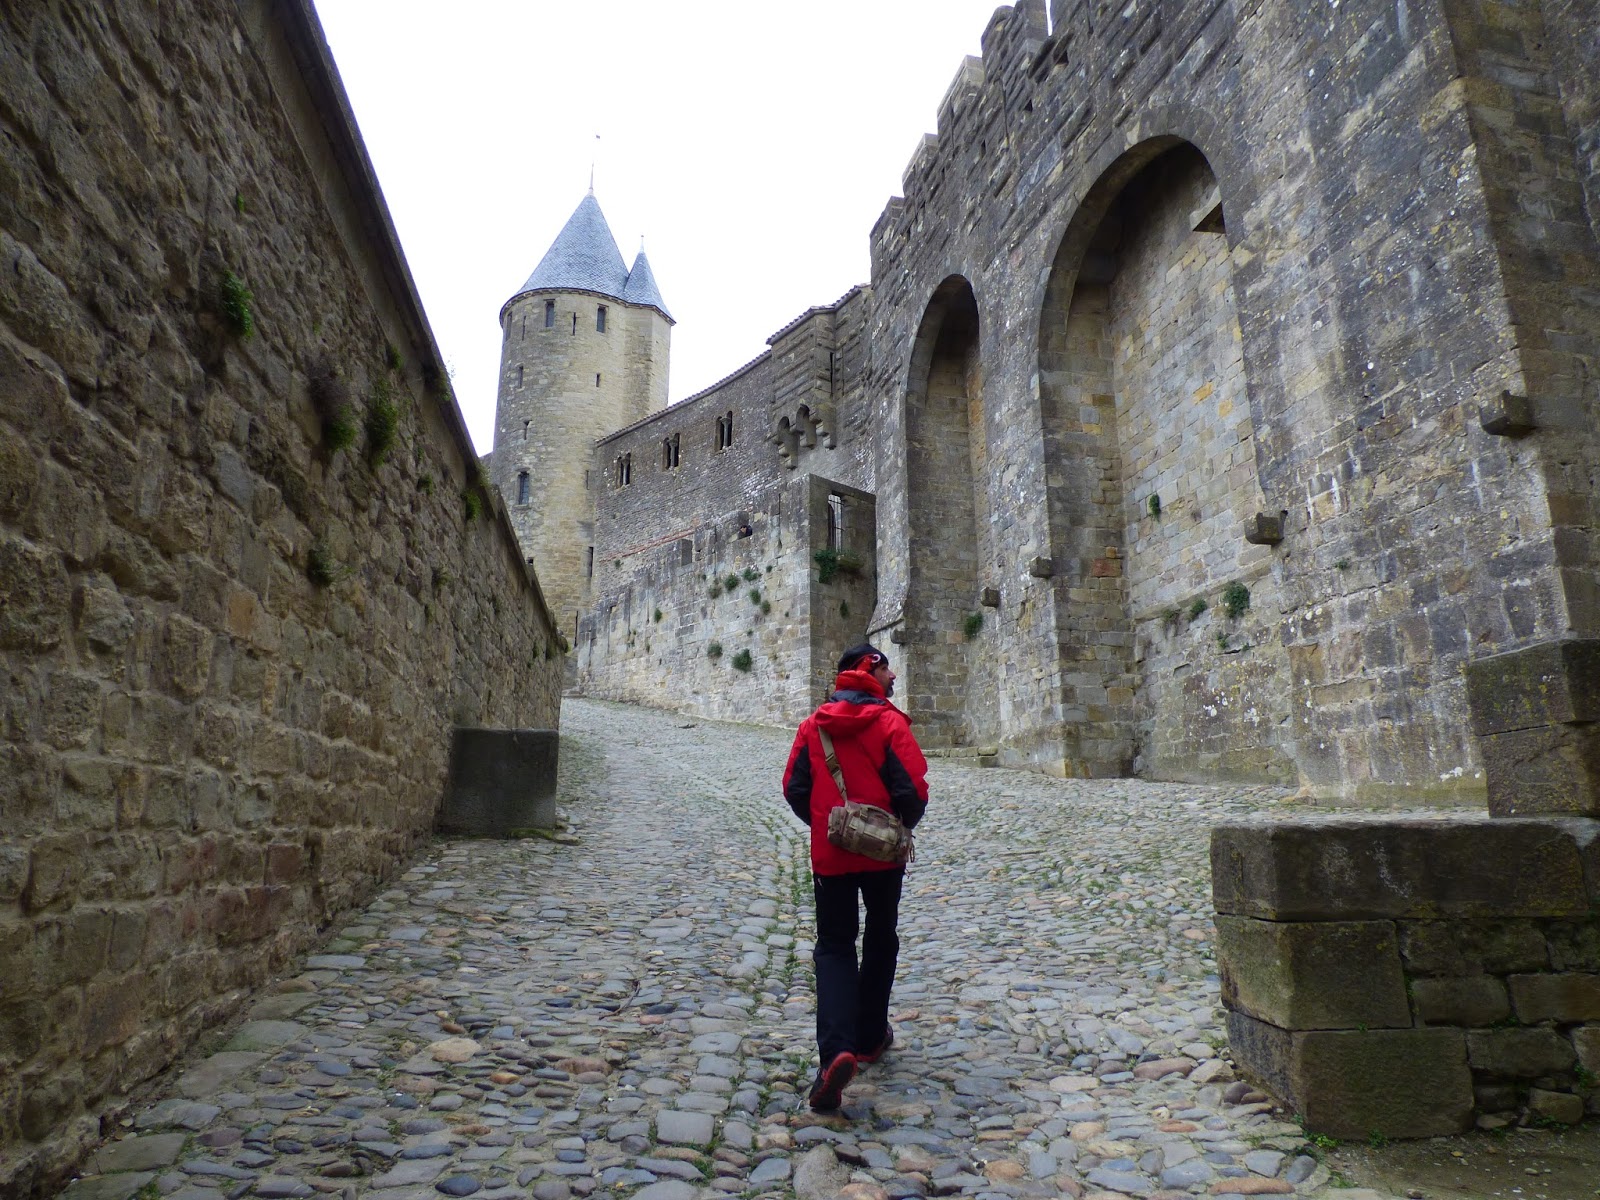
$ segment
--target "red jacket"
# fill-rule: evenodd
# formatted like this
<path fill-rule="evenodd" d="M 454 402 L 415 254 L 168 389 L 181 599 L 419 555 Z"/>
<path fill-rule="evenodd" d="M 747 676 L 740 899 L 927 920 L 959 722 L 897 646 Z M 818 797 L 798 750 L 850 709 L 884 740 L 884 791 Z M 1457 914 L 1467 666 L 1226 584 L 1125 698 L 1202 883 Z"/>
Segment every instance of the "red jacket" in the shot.
<path fill-rule="evenodd" d="M 882 862 L 832 846 L 826 837 L 828 811 L 844 802 L 828 769 L 818 729 L 828 730 L 851 801 L 872 804 L 891 810 L 910 828 L 920 820 L 927 804 L 926 760 L 910 730 L 910 718 L 886 699 L 882 687 L 868 671 L 849 671 L 837 675 L 835 695 L 799 726 L 784 777 L 784 795 L 794 813 L 811 827 L 811 866 L 817 875 L 838 875 L 863 871 L 898 869 L 898 864 Z"/>

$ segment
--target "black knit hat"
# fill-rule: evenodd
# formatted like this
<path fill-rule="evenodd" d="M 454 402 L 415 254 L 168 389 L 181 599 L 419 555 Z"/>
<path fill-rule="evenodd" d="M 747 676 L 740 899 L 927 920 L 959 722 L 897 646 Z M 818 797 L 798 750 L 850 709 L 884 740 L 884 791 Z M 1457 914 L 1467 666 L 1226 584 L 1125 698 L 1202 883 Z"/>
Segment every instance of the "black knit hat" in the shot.
<path fill-rule="evenodd" d="M 888 657 L 869 643 L 863 643 L 846 650 L 839 660 L 837 670 L 841 673 L 848 670 L 857 669 L 870 671 L 881 665 L 887 665 Z M 862 659 L 871 659 L 863 664 Z"/>

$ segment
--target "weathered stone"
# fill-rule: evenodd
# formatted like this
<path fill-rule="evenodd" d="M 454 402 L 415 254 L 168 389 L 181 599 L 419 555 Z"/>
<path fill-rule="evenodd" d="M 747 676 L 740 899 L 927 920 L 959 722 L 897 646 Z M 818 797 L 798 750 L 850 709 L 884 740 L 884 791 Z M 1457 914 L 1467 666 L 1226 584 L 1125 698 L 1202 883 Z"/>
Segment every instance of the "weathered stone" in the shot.
<path fill-rule="evenodd" d="M 1470 1032 L 1467 1036 L 1469 1057 L 1472 1068 L 1498 1078 L 1529 1079 L 1570 1071 L 1576 1058 L 1572 1043 L 1555 1031 L 1547 1028 L 1505 1028 Z"/>
<path fill-rule="evenodd" d="M 1412 1025 L 1394 927 L 1391 922 L 1278 922 L 1220 915 L 1216 920 L 1218 957 L 1225 1005 L 1284 1029 L 1399 1028 Z"/>
<path fill-rule="evenodd" d="M 1543 643 L 1473 660 L 1464 668 L 1473 732 L 1481 736 L 1564 724 L 1600 722 L 1600 640 L 1573 639 Z"/>
<path fill-rule="evenodd" d="M 1472 1127 L 1474 1096 L 1463 1034 L 1445 1028 L 1354 1032 L 1309 1032 L 1293 1034 L 1292 1087 L 1309 1128 L 1343 1138 L 1364 1138 L 1375 1131 L 1387 1137 L 1426 1137 L 1463 1132 Z"/>
<path fill-rule="evenodd" d="M 1479 974 L 1501 974 L 1542 970 L 1550 966 L 1546 935 L 1533 920 L 1455 920 L 1447 921 L 1409 921 L 1399 923 L 1401 951 L 1407 973 L 1461 977 Z"/>
<path fill-rule="evenodd" d="M 1582 1097 L 1571 1093 L 1555 1092 L 1533 1087 L 1529 1092 L 1528 1107 L 1530 1114 L 1564 1124 L 1576 1124 L 1584 1118 L 1585 1104 Z"/>
<path fill-rule="evenodd" d="M 559 739 L 556 730 L 456 728 L 453 735 L 449 784 L 438 825 L 442 833 L 470 836 L 519 836 L 533 830 L 554 828 Z"/>
<path fill-rule="evenodd" d="M 1568 973 L 1513 975 L 1507 981 L 1516 1015 L 1524 1024 L 1552 1021 L 1558 1024 L 1570 1024 L 1586 1021 L 1600 1021 L 1600 973 Z"/>
<path fill-rule="evenodd" d="M 1482 975 L 1463 978 L 1423 978 L 1412 981 L 1412 993 L 1418 1019 L 1425 1024 L 1476 1027 L 1492 1025 L 1510 1015 L 1510 1004 L 1504 982 L 1491 976 Z"/>
<path fill-rule="evenodd" d="M 1281 921 L 1393 918 L 1572 916 L 1588 913 L 1583 861 L 1573 831 L 1554 820 L 1453 817 L 1442 821 L 1329 818 L 1219 825 L 1212 835 L 1213 896 L 1219 912 Z"/>

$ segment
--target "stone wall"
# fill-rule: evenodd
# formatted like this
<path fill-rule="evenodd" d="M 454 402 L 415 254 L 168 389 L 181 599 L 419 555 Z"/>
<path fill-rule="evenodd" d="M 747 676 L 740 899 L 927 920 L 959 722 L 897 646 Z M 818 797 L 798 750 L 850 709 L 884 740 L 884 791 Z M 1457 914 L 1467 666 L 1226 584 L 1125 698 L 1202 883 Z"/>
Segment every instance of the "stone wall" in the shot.
<path fill-rule="evenodd" d="M 1600 822 L 1590 819 L 1485 818 L 1428 821 L 1326 820 L 1223 826 L 1214 831 L 1211 853 L 1223 995 L 1235 1063 L 1299 1113 L 1313 1131 L 1346 1138 L 1430 1136 L 1541 1119 L 1569 1124 L 1600 1111 L 1600 846 Z"/>
<path fill-rule="evenodd" d="M 0 1191 L 17 1196 L 52 1186 L 130 1090 L 162 1069 L 397 867 L 430 832 L 445 788 L 452 725 L 556 726 L 561 664 L 548 614 L 499 503 L 472 486 L 477 464 L 312 11 L 302 3 L 185 1 L 165 6 L 75 3 L 7 7 L 0 28 L 0 590 Z M 334 450 L 342 418 L 355 440 Z"/>
<path fill-rule="evenodd" d="M 812 641 L 828 631 L 860 641 L 871 606 L 871 496 L 861 509 L 859 563 L 852 575 L 853 593 L 841 582 L 825 588 L 830 606 L 826 621 L 812 620 L 817 571 L 810 549 L 816 521 L 826 522 L 826 496 L 817 508 L 815 475 L 784 470 L 769 435 L 774 370 L 771 356 L 764 356 L 714 388 L 602 441 L 596 454 L 602 464 L 629 455 L 633 473 L 626 487 L 609 471 L 596 495 L 595 605 L 581 623 L 576 647 L 579 687 L 586 695 L 642 703 L 710 716 L 783 724 L 800 718 L 814 701 Z M 733 444 L 718 449 L 718 424 L 732 413 Z M 679 464 L 670 467 L 664 448 L 675 437 Z"/>

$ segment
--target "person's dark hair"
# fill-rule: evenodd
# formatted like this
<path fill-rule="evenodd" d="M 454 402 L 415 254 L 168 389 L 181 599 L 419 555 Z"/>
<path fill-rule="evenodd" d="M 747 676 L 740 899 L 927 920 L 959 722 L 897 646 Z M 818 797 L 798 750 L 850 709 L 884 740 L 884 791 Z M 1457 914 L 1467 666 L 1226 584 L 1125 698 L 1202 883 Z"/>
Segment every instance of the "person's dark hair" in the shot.
<path fill-rule="evenodd" d="M 888 657 L 869 643 L 863 643 L 852 647 L 844 652 L 839 661 L 837 669 L 841 673 L 848 670 L 857 669 L 870 671 L 881 665 L 888 664 Z M 871 661 L 862 662 L 863 658 Z"/>

